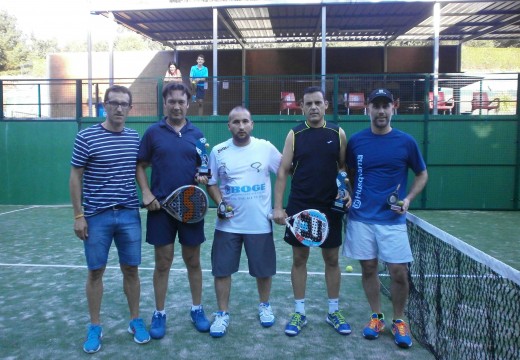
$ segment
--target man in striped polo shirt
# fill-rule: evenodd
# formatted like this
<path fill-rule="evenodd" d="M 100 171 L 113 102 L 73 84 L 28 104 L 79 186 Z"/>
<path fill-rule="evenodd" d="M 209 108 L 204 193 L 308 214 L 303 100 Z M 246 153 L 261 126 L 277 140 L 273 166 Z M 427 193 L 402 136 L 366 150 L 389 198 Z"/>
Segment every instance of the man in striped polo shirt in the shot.
<path fill-rule="evenodd" d="M 136 343 L 143 344 L 151 340 L 143 320 L 139 317 L 140 285 L 138 266 L 141 262 L 141 226 L 135 176 L 139 137 L 137 131 L 125 127 L 125 122 L 132 105 L 132 94 L 126 87 L 114 85 L 108 88 L 105 94 L 104 103 L 107 113 L 105 121 L 80 131 L 76 136 L 71 163 L 71 170 L 69 186 L 74 213 L 74 231 L 77 237 L 83 241 L 88 270 L 86 293 L 90 317 L 90 323 L 83 350 L 88 353 L 95 353 L 101 349 L 102 331 L 100 317 L 100 311 L 103 292 L 103 275 L 107 264 L 109 251 L 113 240 L 118 251 L 120 266 L 123 276 L 123 284 L 130 312 L 130 323 L 128 329 Z"/>

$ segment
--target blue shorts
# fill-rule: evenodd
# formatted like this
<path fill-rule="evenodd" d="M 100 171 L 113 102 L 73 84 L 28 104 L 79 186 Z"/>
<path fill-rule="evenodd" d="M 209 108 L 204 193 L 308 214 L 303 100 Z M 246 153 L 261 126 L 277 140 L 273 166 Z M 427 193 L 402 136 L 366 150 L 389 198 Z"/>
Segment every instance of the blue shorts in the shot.
<path fill-rule="evenodd" d="M 342 219 L 344 215 L 338 212 L 332 211 L 326 211 L 325 214 L 327 218 L 329 226 L 329 233 L 324 243 L 319 246 L 321 248 L 336 248 L 342 245 L 342 228 L 343 224 Z M 286 227 L 284 238 L 284 241 L 292 246 L 301 247 L 306 247 L 299 241 L 298 241 L 290 229 Z"/>
<path fill-rule="evenodd" d="M 146 242 L 155 246 L 161 246 L 170 244 L 175 242 L 177 234 L 179 235 L 179 242 L 181 245 L 192 246 L 198 246 L 206 240 L 204 233 L 204 220 L 196 223 L 184 223 L 175 219 L 162 210 L 157 211 L 149 211 L 147 215 L 147 221 Z"/>
<path fill-rule="evenodd" d="M 390 225 L 384 225 L 370 224 L 352 220 L 349 219 L 347 225 L 345 244 L 344 243 L 342 254 L 347 257 L 359 260 L 365 260 L 378 259 L 388 263 L 397 264 L 402 264 L 412 262 L 413 258 L 408 237 L 406 224 Z"/>
<path fill-rule="evenodd" d="M 204 86 L 198 86 L 197 84 L 196 91 L 196 99 L 199 100 L 204 100 L 205 96 L 205 90 Z"/>
<path fill-rule="evenodd" d="M 94 215 L 86 217 L 88 228 L 88 236 L 84 243 L 85 254 L 87 265 L 89 270 L 94 270 L 102 268 L 107 265 L 109 252 L 113 240 L 118 251 L 119 263 L 124 265 L 137 266 L 141 263 L 141 221 L 138 209 L 132 209 L 124 208 L 117 210 L 108 209 Z"/>
<path fill-rule="evenodd" d="M 212 276 L 221 277 L 229 276 L 238 271 L 243 243 L 248 260 L 249 274 L 254 277 L 259 278 L 273 277 L 276 273 L 276 252 L 273 237 L 273 233 L 253 234 L 245 234 L 231 233 L 218 230 L 215 230 L 211 254 L 212 270 Z"/>

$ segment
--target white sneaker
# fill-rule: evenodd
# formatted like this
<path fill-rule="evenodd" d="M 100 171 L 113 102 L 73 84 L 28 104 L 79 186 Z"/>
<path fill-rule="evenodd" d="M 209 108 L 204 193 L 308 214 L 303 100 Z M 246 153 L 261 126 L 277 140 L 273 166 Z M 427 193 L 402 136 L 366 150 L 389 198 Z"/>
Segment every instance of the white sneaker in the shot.
<path fill-rule="evenodd" d="M 230 321 L 229 313 L 220 311 L 217 312 L 213 314 L 215 317 L 213 323 L 211 324 L 210 331 L 210 335 L 213 337 L 222 337 L 226 334 L 228 325 L 229 325 L 229 319 Z"/>
<path fill-rule="evenodd" d="M 259 306 L 259 318 L 260 322 L 263 327 L 271 327 L 275 322 L 275 317 L 273 313 L 272 309 L 269 303 L 261 303 Z"/>

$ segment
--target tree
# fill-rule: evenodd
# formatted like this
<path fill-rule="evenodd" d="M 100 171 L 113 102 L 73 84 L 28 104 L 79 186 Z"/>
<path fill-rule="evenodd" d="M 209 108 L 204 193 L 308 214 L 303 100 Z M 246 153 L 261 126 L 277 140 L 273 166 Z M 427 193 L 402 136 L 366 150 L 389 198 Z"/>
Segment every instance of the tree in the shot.
<path fill-rule="evenodd" d="M 23 34 L 17 27 L 16 18 L 5 11 L 0 11 L 0 71 L 10 71 L 19 69 L 20 64 L 26 63 L 30 53 L 25 44 Z"/>

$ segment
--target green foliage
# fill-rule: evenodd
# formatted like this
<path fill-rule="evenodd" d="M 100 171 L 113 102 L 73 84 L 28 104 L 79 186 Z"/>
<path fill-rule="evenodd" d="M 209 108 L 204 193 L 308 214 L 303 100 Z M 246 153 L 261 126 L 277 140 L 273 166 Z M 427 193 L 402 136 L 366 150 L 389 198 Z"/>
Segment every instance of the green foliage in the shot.
<path fill-rule="evenodd" d="M 461 65 L 462 71 L 500 72 L 520 72 L 520 48 L 482 48 L 468 47 L 464 46 L 462 50 L 462 63 Z"/>
<path fill-rule="evenodd" d="M 25 47 L 23 34 L 17 27 L 15 17 L 10 15 L 5 11 L 0 11 L 0 71 L 12 71 L 18 69 L 20 65 L 26 63 L 29 55 L 29 50 Z"/>

